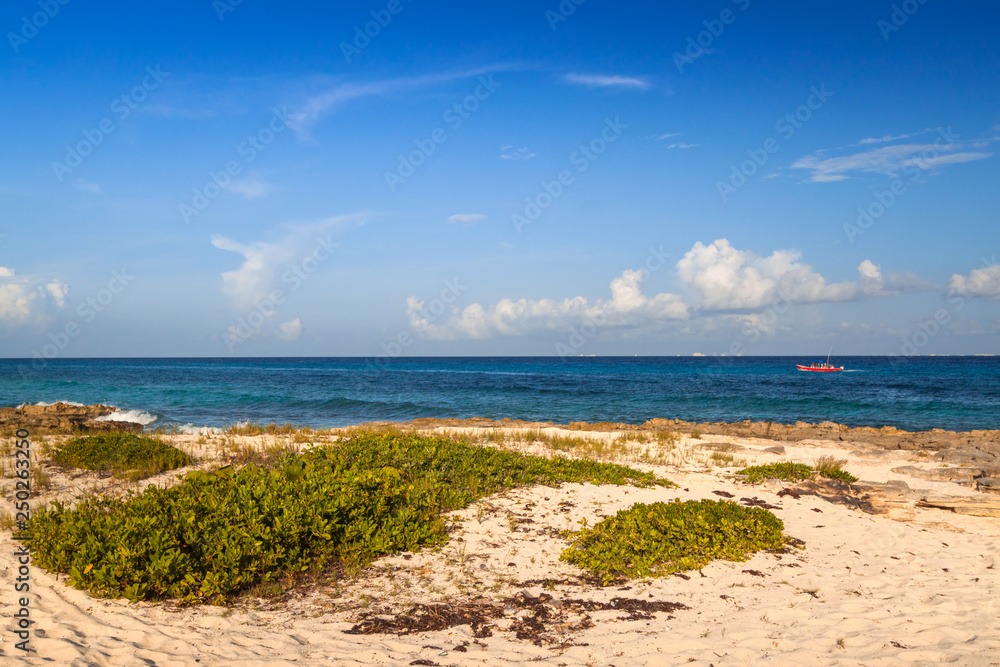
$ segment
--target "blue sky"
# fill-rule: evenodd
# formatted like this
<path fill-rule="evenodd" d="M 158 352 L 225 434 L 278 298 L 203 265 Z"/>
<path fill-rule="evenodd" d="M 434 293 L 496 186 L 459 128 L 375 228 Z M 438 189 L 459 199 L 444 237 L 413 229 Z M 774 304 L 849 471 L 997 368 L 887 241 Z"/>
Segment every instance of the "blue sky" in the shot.
<path fill-rule="evenodd" d="M 0 357 L 683 354 L 959 354 L 998 352 L 1000 284 L 999 229 L 1000 47 L 995 35 L 999 11 L 992 3 L 851 2 L 826 5 L 748 0 L 689 3 L 682 7 L 600 2 L 419 2 L 274 3 L 226 0 L 144 5 L 138 3 L 8 2 L 1 11 L 0 110 L 3 118 L 0 178 Z"/>

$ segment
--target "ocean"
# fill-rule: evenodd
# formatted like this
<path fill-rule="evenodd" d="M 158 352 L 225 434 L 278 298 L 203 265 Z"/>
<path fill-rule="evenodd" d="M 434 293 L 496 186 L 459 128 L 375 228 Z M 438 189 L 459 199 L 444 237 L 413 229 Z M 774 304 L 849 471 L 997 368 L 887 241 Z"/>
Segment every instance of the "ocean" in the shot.
<path fill-rule="evenodd" d="M 320 358 L 194 358 L 54 359 L 42 363 L 21 359 L 0 360 L 0 406 L 61 402 L 112 404 L 149 428 L 221 427 L 246 421 L 326 428 L 379 420 L 400 421 L 423 417 L 457 418 L 476 417 L 550 421 L 607 421 L 637 423 L 656 417 L 701 421 L 772 421 L 781 423 L 833 421 L 853 426 L 893 426 L 907 430 L 950 429 L 1000 429 L 1000 357 L 881 357 L 863 356 L 832 359 L 847 369 L 839 374 L 798 372 L 794 364 L 812 361 L 799 357 L 628 357 Z"/>

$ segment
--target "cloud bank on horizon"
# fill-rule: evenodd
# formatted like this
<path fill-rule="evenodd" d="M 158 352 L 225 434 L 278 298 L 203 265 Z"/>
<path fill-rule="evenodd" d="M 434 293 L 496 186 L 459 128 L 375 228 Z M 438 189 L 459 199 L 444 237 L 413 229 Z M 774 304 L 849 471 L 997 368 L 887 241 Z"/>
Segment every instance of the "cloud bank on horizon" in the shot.
<path fill-rule="evenodd" d="M 867 259 L 857 267 L 857 281 L 831 283 L 800 260 L 803 254 L 796 250 L 779 250 L 766 257 L 734 248 L 727 239 L 719 239 L 706 246 L 699 241 L 675 265 L 675 274 L 682 291 L 694 297 L 688 302 L 681 294 L 665 292 L 650 297 L 643 294 L 642 287 L 652 273 L 647 269 L 627 269 L 610 283 L 611 299 L 592 299 L 583 296 L 555 299 L 505 298 L 489 306 L 474 303 L 463 308 L 455 307 L 445 323 L 435 324 L 425 311 L 425 302 L 412 295 L 406 302 L 411 327 L 422 337 L 442 340 L 491 338 L 495 336 L 518 336 L 544 330 L 563 330 L 590 322 L 610 330 L 675 325 L 679 321 L 712 316 L 721 312 L 751 314 L 781 303 L 786 305 L 843 302 L 894 296 L 909 292 L 929 291 L 936 288 L 911 272 L 894 273 L 885 278 L 880 267 Z M 982 270 L 973 274 L 978 296 L 992 294 L 993 285 L 978 278 Z M 966 279 L 957 275 L 952 278 L 952 291 L 969 292 Z M 995 283 L 1000 277 L 1000 267 L 993 266 L 987 271 Z"/>

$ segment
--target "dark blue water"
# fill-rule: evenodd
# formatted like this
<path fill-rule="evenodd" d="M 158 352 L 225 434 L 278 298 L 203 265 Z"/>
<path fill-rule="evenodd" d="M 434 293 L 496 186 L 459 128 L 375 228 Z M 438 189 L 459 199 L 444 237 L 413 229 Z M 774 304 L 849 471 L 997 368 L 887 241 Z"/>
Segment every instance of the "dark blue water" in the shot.
<path fill-rule="evenodd" d="M 343 358 L 211 359 L 71 359 L 47 361 L 45 368 L 33 368 L 27 360 L 0 360 L 0 405 L 64 401 L 108 404 L 143 413 L 142 420 L 154 426 L 222 426 L 246 420 L 326 427 L 378 420 L 406 420 L 421 417 L 507 417 L 524 420 L 641 422 L 656 417 L 703 421 L 769 420 L 783 423 L 831 421 L 852 425 L 891 426 L 909 429 L 1000 429 L 1000 357 L 840 357 L 832 361 L 849 369 L 841 373 L 799 373 L 794 365 L 812 360 L 786 357 L 708 357 L 482 358 Z"/>

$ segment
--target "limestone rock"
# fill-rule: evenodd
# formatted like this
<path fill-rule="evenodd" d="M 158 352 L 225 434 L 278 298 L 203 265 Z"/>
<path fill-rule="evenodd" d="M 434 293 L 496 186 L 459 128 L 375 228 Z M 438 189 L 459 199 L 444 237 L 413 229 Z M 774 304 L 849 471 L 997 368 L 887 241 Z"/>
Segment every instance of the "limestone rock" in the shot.
<path fill-rule="evenodd" d="M 892 472 L 922 479 L 938 481 L 947 481 L 961 484 L 972 485 L 974 479 L 984 476 L 984 471 L 979 468 L 965 468 L 961 467 L 949 468 L 942 467 L 929 469 L 920 468 L 915 466 L 900 466 L 892 469 Z"/>
<path fill-rule="evenodd" d="M 909 521 L 915 517 L 914 508 L 918 499 L 906 483 L 901 480 L 892 480 L 885 483 L 859 481 L 851 485 L 852 490 L 857 495 L 860 509 L 868 513 L 886 515 L 890 518 L 899 521 Z"/>
<path fill-rule="evenodd" d="M 981 492 L 995 494 L 1000 494 L 1000 478 L 981 478 L 976 480 L 976 489 Z"/>
<path fill-rule="evenodd" d="M 10 407 L 0 408 L 0 426 L 9 429 L 25 428 L 31 431 L 70 433 L 84 431 L 93 428 L 104 431 L 113 430 L 132 430 L 137 426 L 139 432 L 143 425 L 137 424 L 128 426 L 110 427 L 102 425 L 108 422 L 96 422 L 92 420 L 114 413 L 116 408 L 103 405 L 76 406 L 65 403 L 57 403 L 52 405 L 24 405 L 16 408 Z M 120 425 L 128 422 L 116 422 Z"/>
<path fill-rule="evenodd" d="M 1000 518 L 1000 498 L 995 498 L 988 496 L 970 496 L 964 497 L 942 496 L 927 496 L 919 500 L 917 507 L 928 507 L 948 510 L 965 515 Z"/>
<path fill-rule="evenodd" d="M 975 447 L 960 447 L 956 448 L 943 450 L 936 453 L 933 458 L 938 461 L 956 464 L 973 465 L 980 465 L 995 466 L 1000 465 L 1000 460 L 997 455 L 990 451 L 986 451 Z"/>

